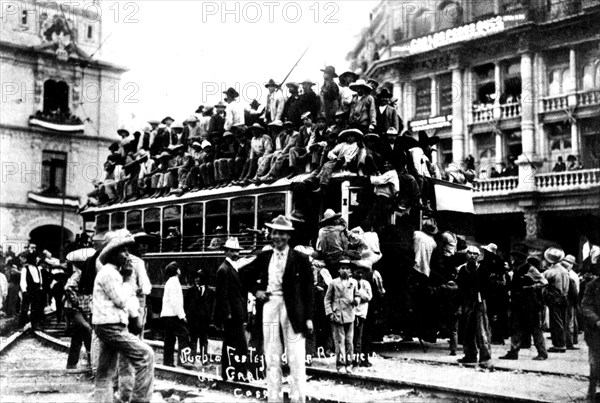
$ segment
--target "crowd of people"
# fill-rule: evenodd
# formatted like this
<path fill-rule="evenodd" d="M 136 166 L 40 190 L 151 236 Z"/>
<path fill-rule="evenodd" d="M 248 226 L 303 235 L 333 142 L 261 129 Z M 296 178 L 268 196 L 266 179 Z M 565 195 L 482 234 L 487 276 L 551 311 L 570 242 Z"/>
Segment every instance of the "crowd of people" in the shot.
<path fill-rule="evenodd" d="M 419 200 L 428 177 L 443 178 L 456 182 L 467 183 L 475 178 L 474 167 L 454 165 L 443 172 L 433 161 L 439 137 L 428 137 L 425 132 L 413 133 L 405 129 L 391 92 L 373 80 L 366 81 L 349 71 L 338 76 L 333 66 L 322 69 L 324 81 L 319 95 L 313 91 L 315 83 L 310 80 L 285 83 L 286 93 L 282 92 L 283 85 L 270 79 L 265 85 L 269 92 L 266 106 L 262 109 L 256 99 L 248 108 L 240 101 L 238 93 L 233 87 L 224 92 L 224 101 L 212 106 L 201 106 L 184 123 L 168 116 L 160 121 L 152 120 L 136 131 L 121 127 L 117 132 L 122 139 L 109 147 L 110 153 L 104 165 L 104 175 L 95 185 L 82 209 L 90 205 L 109 205 L 134 200 L 184 194 L 205 189 L 275 182 L 279 179 L 304 175 L 302 179 L 315 192 L 324 191 L 334 172 L 344 170 L 369 178 L 385 177 L 374 181 L 386 180 L 379 186 L 392 188 L 389 193 L 393 196 L 403 184 L 410 200 Z"/>
<path fill-rule="evenodd" d="M 276 401 L 281 392 L 283 363 L 289 364 L 294 401 L 304 401 L 305 367 L 316 357 L 333 355 L 339 372 L 352 372 L 362 366 L 372 366 L 369 360 L 386 293 L 379 263 L 382 257 L 377 233 L 355 228 L 350 231 L 340 214 L 328 209 L 321 220 L 315 248 L 306 244 L 302 217 L 295 212 L 291 217 L 279 216 L 268 223 L 272 244 L 241 258 L 239 239 L 230 236 L 222 247 L 226 258 L 215 272 L 205 267 L 194 274 L 195 282 L 184 295 L 179 264 L 174 260 L 163 269 L 165 284 L 160 315 L 164 332 L 164 364 L 174 366 L 175 340 L 179 342 L 178 364 L 190 368 L 208 354 L 208 336 L 211 325 L 223 331 L 222 378 L 242 382 L 263 377 L 268 380 L 270 400 Z M 413 265 L 409 269 L 419 300 L 414 314 L 424 322 L 416 333 L 404 332 L 405 339 L 419 338 L 435 342 L 437 337 L 449 337 L 450 354 L 455 356 L 461 343 L 464 354 L 459 363 L 491 367 L 492 343 L 503 344 L 509 338 L 508 352 L 498 359 L 518 360 L 520 349 L 535 345 L 538 361 L 576 348 L 583 328 L 590 355 L 590 396 L 594 395 L 599 378 L 600 286 L 600 248 L 591 245 L 582 263 L 556 246 L 546 249 L 539 257 L 524 244 L 515 245 L 504 261 L 496 245 L 477 246 L 448 231 L 440 232 L 434 219 L 427 217 L 412 237 Z M 72 330 L 72 342 L 66 367 L 76 369 L 82 345 L 86 347 L 88 364 L 95 369 L 97 401 L 104 401 L 116 392 L 122 401 L 147 401 L 152 394 L 154 353 L 141 339 L 146 319 L 146 297 L 152 292 L 143 256 L 155 239 L 146 233 L 118 230 L 109 232 L 92 247 L 71 251 L 66 258 L 67 266 L 31 245 L 25 252 L 3 260 L 12 282 L 17 278 L 23 299 L 21 313 L 25 323 L 30 310 L 33 326 L 39 326 L 48 294 L 56 298 L 57 319 L 64 313 Z M 551 332 L 552 346 L 547 349 L 543 331 Z M 48 282 L 54 285 L 50 294 L 43 293 Z M 4 302 L 6 287 L 1 275 L 0 282 Z M 55 289 L 58 282 L 63 281 L 60 295 Z M 10 308 L 10 295 L 3 307 Z M 433 338 L 427 335 L 433 323 Z"/>

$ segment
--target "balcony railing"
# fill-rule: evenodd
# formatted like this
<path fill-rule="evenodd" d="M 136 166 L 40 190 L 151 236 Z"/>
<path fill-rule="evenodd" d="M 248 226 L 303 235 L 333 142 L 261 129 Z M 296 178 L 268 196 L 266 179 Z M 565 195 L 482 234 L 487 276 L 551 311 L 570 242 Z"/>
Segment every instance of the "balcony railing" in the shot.
<path fill-rule="evenodd" d="M 473 123 L 480 123 L 492 121 L 494 120 L 494 105 L 486 105 L 484 106 L 473 106 L 472 113 Z"/>
<path fill-rule="evenodd" d="M 600 185 L 600 169 L 585 169 L 587 170 L 582 170 L 562 172 L 558 173 L 538 174 L 535 177 L 535 182 L 536 188 L 540 191 L 573 190 L 593 186 Z"/>
<path fill-rule="evenodd" d="M 581 92 L 577 93 L 577 102 L 579 106 L 600 105 L 600 90 L 592 90 L 590 91 Z"/>
<path fill-rule="evenodd" d="M 508 103 L 510 104 L 506 104 L 500 105 L 501 117 L 503 119 L 507 119 L 520 117 L 521 115 L 521 104 L 519 103 Z"/>
<path fill-rule="evenodd" d="M 570 171 L 555 173 L 549 173 L 537 174 L 532 178 L 535 182 L 534 190 L 541 192 L 570 191 L 576 190 L 589 189 L 595 187 L 600 187 L 600 169 L 586 169 L 584 170 Z M 518 190 L 519 184 L 519 180 L 517 176 L 490 179 L 476 180 L 473 185 L 474 197 L 488 197 L 505 195 Z"/>
<path fill-rule="evenodd" d="M 584 10 L 588 8 L 597 7 L 595 6 L 600 6 L 600 2 L 597 0 L 581 0 L 581 5 Z"/>
<path fill-rule="evenodd" d="M 507 193 L 517 188 L 518 184 L 518 176 L 512 177 L 505 177 L 489 179 L 478 180 L 474 182 L 473 189 L 475 193 L 483 193 L 487 195 Z"/>
<path fill-rule="evenodd" d="M 568 95 L 560 95 L 558 96 L 546 97 L 542 99 L 543 112 L 561 111 L 568 107 Z"/>

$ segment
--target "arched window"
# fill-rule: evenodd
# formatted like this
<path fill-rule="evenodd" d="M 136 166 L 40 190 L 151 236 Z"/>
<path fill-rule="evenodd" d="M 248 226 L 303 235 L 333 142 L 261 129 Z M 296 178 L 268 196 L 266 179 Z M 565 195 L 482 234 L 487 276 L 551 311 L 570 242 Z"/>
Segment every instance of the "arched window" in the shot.
<path fill-rule="evenodd" d="M 46 114 L 55 114 L 60 115 L 69 113 L 69 87 L 67 83 L 63 81 L 57 81 L 50 79 L 44 83 L 44 99 L 43 112 Z"/>
<path fill-rule="evenodd" d="M 586 91 L 587 90 L 595 89 L 600 87 L 600 62 L 590 62 L 583 66 L 582 83 L 582 90 Z"/>

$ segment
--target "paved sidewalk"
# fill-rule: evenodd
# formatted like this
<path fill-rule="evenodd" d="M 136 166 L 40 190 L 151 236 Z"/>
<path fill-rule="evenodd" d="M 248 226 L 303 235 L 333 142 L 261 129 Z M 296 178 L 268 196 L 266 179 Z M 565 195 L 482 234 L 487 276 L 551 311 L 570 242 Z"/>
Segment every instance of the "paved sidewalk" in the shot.
<path fill-rule="evenodd" d="M 515 361 L 511 360 L 501 360 L 497 358 L 504 355 L 511 348 L 508 339 L 505 345 L 492 345 L 492 358 L 495 369 L 515 371 L 535 371 L 547 374 L 575 376 L 588 378 L 589 373 L 588 348 L 582 336 L 578 346 L 579 350 L 569 350 L 565 353 L 549 353 L 549 358 L 545 361 L 535 361 L 531 359 L 538 354 L 533 346 L 529 349 L 522 349 L 519 354 L 519 359 Z M 425 342 L 426 353 L 421 347 L 416 337 L 413 342 L 396 342 L 379 344 L 375 350 L 384 358 L 411 360 L 421 362 L 427 362 L 459 365 L 456 360 L 463 357 L 460 345 L 456 356 L 449 356 L 449 345 L 447 341 L 439 341 L 435 344 Z M 551 341 L 547 339 L 546 348 L 551 347 Z"/>

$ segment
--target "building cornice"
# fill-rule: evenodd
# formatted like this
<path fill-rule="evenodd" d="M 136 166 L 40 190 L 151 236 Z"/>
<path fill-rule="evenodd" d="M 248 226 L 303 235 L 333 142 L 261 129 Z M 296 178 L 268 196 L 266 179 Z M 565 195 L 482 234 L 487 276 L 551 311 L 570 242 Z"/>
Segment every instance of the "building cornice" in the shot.
<path fill-rule="evenodd" d="M 112 138 L 104 136 L 93 136 L 77 133 L 68 133 L 56 132 L 28 126 L 22 126 L 2 124 L 0 122 L 0 134 L 4 135 L 4 132 L 9 131 L 16 132 L 20 132 L 25 136 L 28 134 L 44 136 L 51 136 L 54 138 L 59 138 L 66 141 L 75 140 L 98 142 L 102 142 L 109 144 L 119 140 L 116 138 Z"/>
<path fill-rule="evenodd" d="M 69 57 L 68 61 L 64 63 L 77 67 L 82 67 L 103 70 L 107 70 L 118 74 L 122 74 L 128 71 L 126 67 L 104 61 L 91 59 L 91 60 L 74 57 Z M 22 45 L 11 42 L 0 40 L 0 50 L 5 50 L 9 49 L 15 51 L 26 53 L 34 57 L 56 58 L 55 54 L 40 50 L 34 48 L 36 47 Z"/>

